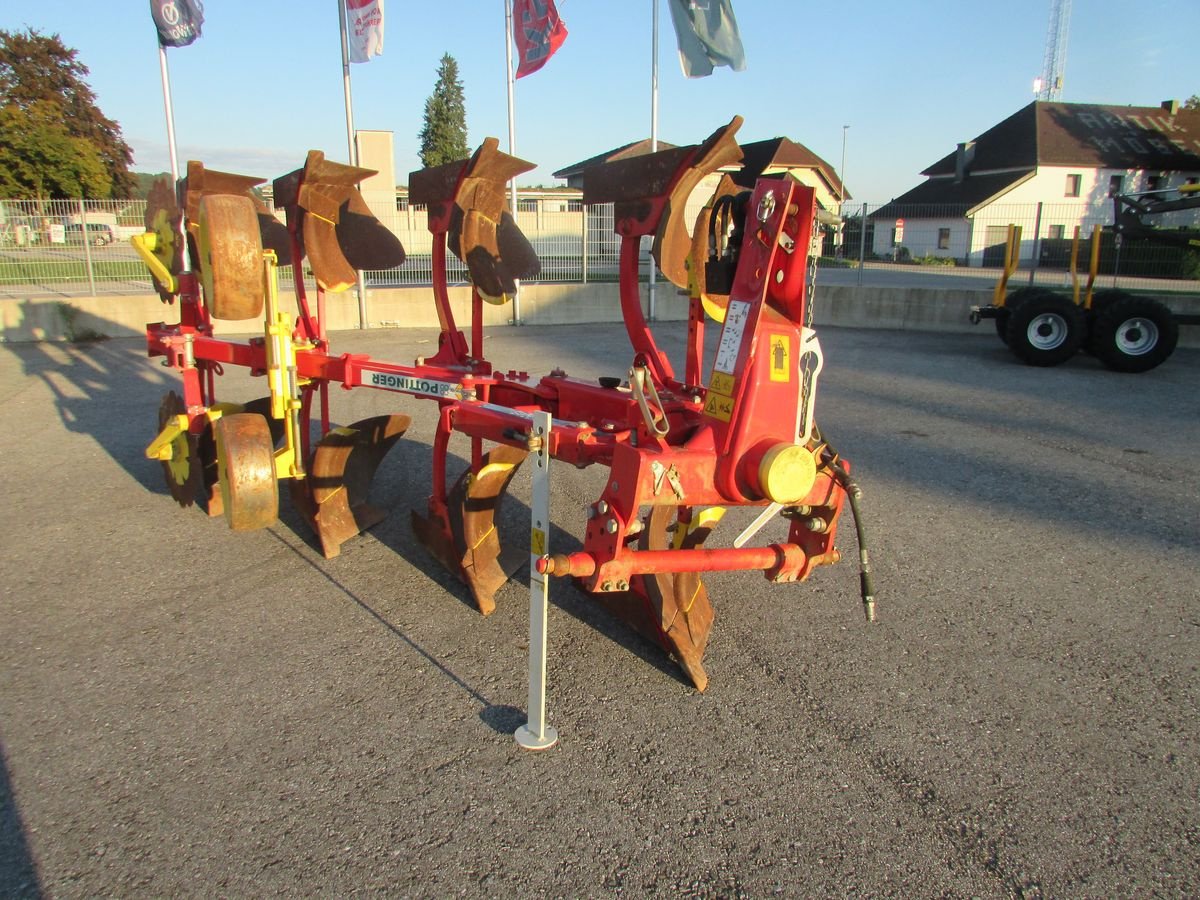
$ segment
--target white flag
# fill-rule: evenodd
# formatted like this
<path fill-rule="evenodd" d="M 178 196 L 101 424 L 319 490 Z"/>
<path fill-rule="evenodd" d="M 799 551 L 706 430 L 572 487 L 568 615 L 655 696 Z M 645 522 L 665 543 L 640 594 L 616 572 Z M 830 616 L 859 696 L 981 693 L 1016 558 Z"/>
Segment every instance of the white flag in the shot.
<path fill-rule="evenodd" d="M 347 42 L 350 61 L 356 63 L 368 62 L 371 57 L 382 54 L 384 41 L 384 0 L 345 0 L 347 25 Z"/>

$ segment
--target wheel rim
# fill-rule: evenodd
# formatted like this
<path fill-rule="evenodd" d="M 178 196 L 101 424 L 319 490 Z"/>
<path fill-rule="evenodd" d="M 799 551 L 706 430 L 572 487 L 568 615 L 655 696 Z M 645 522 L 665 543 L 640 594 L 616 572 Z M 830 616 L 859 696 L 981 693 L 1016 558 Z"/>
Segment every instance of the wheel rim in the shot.
<path fill-rule="evenodd" d="M 1140 356 L 1152 351 L 1159 342 L 1159 332 L 1155 323 L 1151 319 L 1140 317 L 1135 317 L 1125 320 L 1116 330 L 1115 339 L 1118 349 L 1124 354 L 1130 356 Z"/>
<path fill-rule="evenodd" d="M 1027 327 L 1027 336 L 1029 344 L 1035 349 L 1045 351 L 1057 349 L 1066 341 L 1069 333 L 1068 324 L 1062 316 L 1054 313 L 1042 313 L 1032 319 Z"/>

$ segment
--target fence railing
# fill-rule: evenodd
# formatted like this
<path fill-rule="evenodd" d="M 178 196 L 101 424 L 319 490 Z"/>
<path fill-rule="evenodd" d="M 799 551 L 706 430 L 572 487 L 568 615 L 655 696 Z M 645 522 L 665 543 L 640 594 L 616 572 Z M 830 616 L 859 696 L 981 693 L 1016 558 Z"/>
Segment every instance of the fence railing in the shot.
<path fill-rule="evenodd" d="M 1021 225 L 1020 270 L 1031 281 L 1061 283 L 1066 280 L 1076 226 L 1081 230 L 1080 265 L 1086 272 L 1092 228 L 1100 226 L 1099 273 L 1107 279 L 1105 285 L 1147 290 L 1200 292 L 1200 252 L 1138 240 L 1116 241 L 1112 228 L 1112 206 L 1063 203 L 993 204 L 972 215 L 965 207 L 888 204 L 846 204 L 841 226 L 825 232 L 822 249 L 827 265 L 858 271 L 825 278 L 836 283 L 902 284 L 941 275 L 946 286 L 991 280 L 1002 263 L 1008 224 Z M 0 201 L 0 295 L 127 294 L 153 290 L 148 272 L 127 239 L 144 230 L 145 201 L 5 200 Z M 542 272 L 530 282 L 575 282 L 616 281 L 620 240 L 614 232 L 613 205 L 546 204 L 524 201 L 516 219 L 541 259 Z M 380 220 L 402 240 L 409 258 L 399 269 L 366 272 L 367 287 L 416 286 L 430 284 L 432 243 L 422 206 L 377 210 Z M 1168 227 L 1200 226 L 1200 216 L 1193 211 L 1174 215 Z M 451 256 L 448 273 L 452 283 L 466 283 L 466 268 Z M 290 282 L 290 270 L 280 275 Z"/>
<path fill-rule="evenodd" d="M 992 204 L 972 214 L 964 205 L 910 205 L 894 204 L 847 204 L 843 209 L 841 230 L 827 235 L 824 253 L 865 269 L 904 265 L 964 274 L 973 271 L 990 275 L 1003 266 L 1009 224 L 1020 226 L 1019 271 L 1038 281 L 1058 282 L 1068 277 L 1075 235 L 1078 228 L 1077 270 L 1086 276 L 1094 232 L 1099 243 L 1098 272 L 1110 284 L 1133 289 L 1200 291 L 1200 252 L 1143 239 L 1118 239 L 1113 229 L 1114 210 L 1111 202 Z M 1164 230 L 1200 227 L 1200 209 L 1169 214 L 1158 226 Z"/>

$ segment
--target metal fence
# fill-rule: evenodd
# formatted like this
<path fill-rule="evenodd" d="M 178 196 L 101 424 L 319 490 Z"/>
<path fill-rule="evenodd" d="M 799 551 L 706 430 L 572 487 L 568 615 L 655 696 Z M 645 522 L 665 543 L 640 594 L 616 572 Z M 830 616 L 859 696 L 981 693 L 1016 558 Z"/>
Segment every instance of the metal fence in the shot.
<path fill-rule="evenodd" d="M 962 205 L 847 204 L 843 209 L 841 230 L 827 234 L 824 253 L 842 264 L 866 273 L 904 269 L 931 275 L 939 273 L 946 277 L 992 279 L 1003 266 L 1009 224 L 1021 227 L 1018 275 L 1033 283 L 1061 284 L 1068 281 L 1073 250 L 1077 255 L 1077 267 L 1082 277 L 1087 275 L 1094 233 L 1098 243 L 1098 273 L 1104 286 L 1161 291 L 1200 291 L 1200 252 L 1140 239 L 1119 239 L 1113 230 L 1114 210 L 1112 202 L 1096 203 L 1060 203 L 992 204 L 972 214 Z M 1157 223 L 1162 229 L 1200 228 L 1200 210 L 1172 212 Z"/>
<path fill-rule="evenodd" d="M 0 294 L 20 295 L 125 294 L 153 291 L 148 271 L 127 239 L 144 230 L 145 201 L 4 201 L 0 201 Z M 539 204 L 528 210 L 523 202 L 516 219 L 541 259 L 541 273 L 527 282 L 559 282 L 617 281 L 619 238 L 615 233 L 612 204 L 587 208 L 572 202 L 572 208 L 548 209 Z M 432 235 L 428 230 L 424 206 L 405 206 L 400 209 L 377 211 L 377 217 L 399 237 L 407 252 L 406 263 L 397 269 L 365 272 L 367 287 L 421 286 L 431 284 Z M 466 283 L 466 266 L 449 254 L 448 275 L 451 284 Z M 281 284 L 291 283 L 292 269 L 285 267 L 280 270 Z M 310 272 L 306 271 L 306 284 L 315 291 Z"/>
<path fill-rule="evenodd" d="M 1018 281 L 1066 285 L 1075 229 L 1081 230 L 1080 267 L 1086 272 L 1093 226 L 1100 226 L 1099 270 L 1103 285 L 1157 291 L 1200 292 L 1200 252 L 1139 241 L 1115 241 L 1112 204 L 995 204 L 971 215 L 963 206 L 904 206 L 893 204 L 847 204 L 841 226 L 824 235 L 822 282 L 898 286 L 987 287 L 1003 262 L 1008 224 L 1022 226 Z M 22 201 L 0 200 L 0 295 L 130 294 L 152 291 L 148 273 L 127 239 L 144 230 L 145 201 Z M 570 283 L 617 280 L 619 248 L 611 204 L 583 207 L 579 200 L 519 200 L 517 221 L 542 260 L 542 274 L 528 281 Z M 432 240 L 423 207 L 400 203 L 397 208 L 376 211 L 381 221 L 400 237 L 409 257 L 399 269 L 365 273 L 368 287 L 414 286 L 430 284 Z M 1200 225 L 1200 216 L 1193 212 L 1176 214 L 1165 226 Z M 466 283 L 465 266 L 449 257 L 450 283 Z M 288 284 L 292 275 L 286 268 L 281 275 Z M 642 242 L 644 261 L 649 241 Z"/>

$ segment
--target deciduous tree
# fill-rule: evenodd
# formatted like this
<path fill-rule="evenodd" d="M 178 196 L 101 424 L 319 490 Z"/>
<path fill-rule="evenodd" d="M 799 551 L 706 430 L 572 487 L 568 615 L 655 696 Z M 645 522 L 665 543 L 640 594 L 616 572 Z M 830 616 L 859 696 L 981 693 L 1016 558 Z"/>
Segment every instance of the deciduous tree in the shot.
<path fill-rule="evenodd" d="M 136 185 L 129 168 L 133 155 L 117 123 L 103 115 L 85 79 L 90 70 L 77 58 L 77 52 L 65 46 L 57 34 L 48 36 L 32 29 L 22 32 L 0 31 L 0 111 L 4 115 L 0 136 L 0 184 L 16 184 L 32 195 L 93 197 L 128 196 Z"/>

